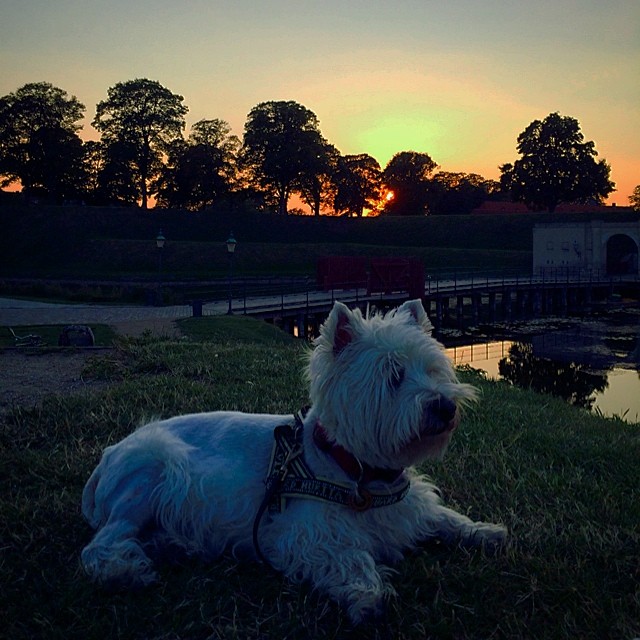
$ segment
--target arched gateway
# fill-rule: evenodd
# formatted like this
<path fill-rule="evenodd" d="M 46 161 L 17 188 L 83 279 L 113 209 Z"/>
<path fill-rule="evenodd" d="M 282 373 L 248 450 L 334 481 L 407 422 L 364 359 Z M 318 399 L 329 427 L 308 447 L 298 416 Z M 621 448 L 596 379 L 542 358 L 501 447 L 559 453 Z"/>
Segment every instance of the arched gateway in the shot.
<path fill-rule="evenodd" d="M 640 220 L 610 222 L 601 220 L 591 220 L 583 222 L 551 223 L 535 224 L 533 232 L 533 270 L 534 274 L 555 273 L 586 271 L 602 275 L 640 275 L 639 258 L 640 236 Z"/>
<path fill-rule="evenodd" d="M 638 246 L 634 240 L 628 235 L 620 233 L 611 236 L 606 243 L 606 269 L 607 275 L 638 274 Z"/>

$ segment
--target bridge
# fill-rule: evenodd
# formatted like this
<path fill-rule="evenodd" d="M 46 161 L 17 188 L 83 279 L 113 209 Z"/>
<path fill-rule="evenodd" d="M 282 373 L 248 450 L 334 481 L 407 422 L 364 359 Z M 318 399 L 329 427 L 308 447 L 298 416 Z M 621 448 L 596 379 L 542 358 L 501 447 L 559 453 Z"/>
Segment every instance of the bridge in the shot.
<path fill-rule="evenodd" d="M 189 299 L 185 292 L 174 304 L 157 306 L 80 304 L 33 302 L 0 298 L 0 326 L 14 326 L 36 324 L 116 323 L 155 318 L 174 319 L 192 316 L 224 315 L 231 308 L 233 313 L 250 315 L 278 325 L 291 334 L 303 337 L 315 335 L 336 300 L 364 310 L 369 306 L 384 310 L 394 307 L 417 294 L 401 289 L 374 292 L 362 286 L 345 285 L 324 291 L 307 277 L 279 278 L 263 278 L 224 280 L 199 284 L 200 290 L 193 291 L 193 283 L 171 283 L 183 288 L 190 287 Z M 562 315 L 590 309 L 595 304 L 611 304 L 625 297 L 640 300 L 640 277 L 633 275 L 610 276 L 592 271 L 565 271 L 541 272 L 537 276 L 503 272 L 447 272 L 433 273 L 426 278 L 422 300 L 435 327 L 463 327 L 479 323 L 549 315 Z M 176 298 L 176 289 L 170 295 Z"/>
<path fill-rule="evenodd" d="M 422 299 L 428 314 L 436 328 L 446 325 L 463 326 L 484 322 L 550 315 L 564 315 L 586 309 L 597 303 L 619 299 L 624 295 L 640 300 L 640 275 L 609 275 L 592 270 L 557 270 L 528 275 L 512 272 L 440 272 L 427 276 Z M 302 337 L 315 334 L 336 300 L 351 307 L 389 309 L 410 298 L 409 291 L 400 289 L 372 292 L 365 287 L 344 285 L 326 291 L 319 288 L 312 279 L 299 278 L 292 280 L 283 279 L 276 288 L 273 282 L 263 289 L 239 280 L 232 281 L 228 299 L 229 308 L 233 313 L 244 314 L 263 319 L 277 324 L 289 332 Z M 199 300 L 193 301 L 194 316 L 220 313 L 220 298 L 216 303 Z"/>

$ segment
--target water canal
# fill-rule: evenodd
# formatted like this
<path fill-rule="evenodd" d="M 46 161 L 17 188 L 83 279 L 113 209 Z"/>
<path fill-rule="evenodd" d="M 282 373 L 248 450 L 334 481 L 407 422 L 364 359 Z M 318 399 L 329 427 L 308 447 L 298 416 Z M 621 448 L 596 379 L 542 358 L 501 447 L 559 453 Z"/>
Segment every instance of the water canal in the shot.
<path fill-rule="evenodd" d="M 502 379 L 519 386 L 562 397 L 573 404 L 598 412 L 606 416 L 617 416 L 630 423 L 640 424 L 640 309 L 635 307 L 620 307 L 597 315 L 580 318 L 557 318 L 475 328 L 464 333 L 444 330 L 436 335 L 445 345 L 450 356 L 456 365 L 467 365 L 483 371 L 492 379 Z"/>

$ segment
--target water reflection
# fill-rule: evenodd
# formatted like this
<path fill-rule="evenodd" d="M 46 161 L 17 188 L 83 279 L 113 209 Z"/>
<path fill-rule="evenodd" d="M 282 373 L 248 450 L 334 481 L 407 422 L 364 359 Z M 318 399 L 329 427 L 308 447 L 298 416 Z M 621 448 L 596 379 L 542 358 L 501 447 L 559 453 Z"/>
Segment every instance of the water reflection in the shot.
<path fill-rule="evenodd" d="M 486 372 L 489 377 L 496 379 L 500 377 L 499 370 L 499 361 L 506 356 L 510 348 L 514 343 L 511 341 L 496 341 L 482 342 L 451 347 L 445 350 L 456 366 L 468 365 L 474 368 L 480 369 Z"/>
<path fill-rule="evenodd" d="M 632 423 L 640 423 L 640 323 L 637 316 L 626 315 L 621 323 L 617 318 L 599 318 L 579 321 L 573 327 L 510 340 L 486 340 L 446 349 L 456 365 L 466 364 L 485 371 L 490 378 L 506 380 L 515 385 L 559 396 L 578 406 L 594 410 L 609 416 L 618 416 Z"/>
<path fill-rule="evenodd" d="M 608 387 L 607 374 L 602 372 L 598 373 L 592 372 L 587 365 L 570 362 L 562 362 L 534 355 L 534 344 L 520 343 L 514 343 L 509 350 L 508 356 L 500 360 L 498 364 L 498 369 L 502 378 L 518 386 L 561 397 L 575 405 L 586 408 L 591 409 L 595 401 L 594 392 L 602 392 Z"/>

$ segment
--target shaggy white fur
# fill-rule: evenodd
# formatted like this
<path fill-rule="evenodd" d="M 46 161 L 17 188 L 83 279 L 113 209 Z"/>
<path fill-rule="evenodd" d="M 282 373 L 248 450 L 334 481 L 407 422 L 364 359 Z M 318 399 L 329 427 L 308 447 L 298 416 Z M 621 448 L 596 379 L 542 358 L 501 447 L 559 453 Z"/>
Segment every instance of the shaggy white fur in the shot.
<path fill-rule="evenodd" d="M 354 624 L 379 613 L 393 590 L 389 583 L 390 565 L 398 562 L 406 551 L 431 538 L 476 545 L 501 545 L 507 536 L 503 526 L 474 521 L 443 506 L 434 487 L 410 468 L 421 460 L 442 455 L 458 423 L 460 406 L 476 396 L 473 387 L 458 382 L 450 362 L 439 343 L 430 336 L 431 326 L 420 301 L 410 301 L 388 314 L 365 316 L 336 303 L 310 353 L 307 371 L 312 406 L 303 423 L 304 460 L 315 475 L 363 489 L 331 456 L 317 447 L 313 438 L 314 425 L 321 424 L 330 440 L 365 465 L 385 469 L 406 469 L 391 485 L 376 478 L 365 488 L 392 492 L 409 478 L 410 490 L 400 503 L 359 512 L 343 505 L 311 499 L 291 499 L 281 514 L 265 514 L 259 530 L 261 551 L 272 566 L 296 582 L 308 581 L 344 606 Z M 251 528 L 264 497 L 275 426 L 294 422 L 291 415 L 246 414 L 235 412 L 215 412 L 181 416 L 143 426 L 117 445 L 107 448 L 83 491 L 83 514 L 97 533 L 81 554 L 84 568 L 94 580 L 105 585 L 144 586 L 157 579 L 152 558 L 155 552 L 176 548 L 209 560 L 228 550 L 241 556 L 254 556 Z"/>

